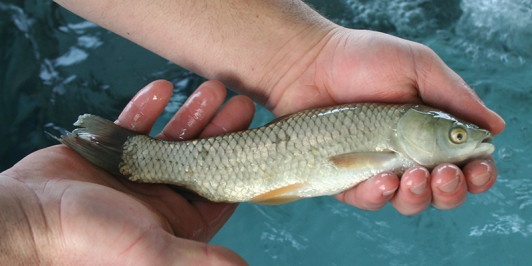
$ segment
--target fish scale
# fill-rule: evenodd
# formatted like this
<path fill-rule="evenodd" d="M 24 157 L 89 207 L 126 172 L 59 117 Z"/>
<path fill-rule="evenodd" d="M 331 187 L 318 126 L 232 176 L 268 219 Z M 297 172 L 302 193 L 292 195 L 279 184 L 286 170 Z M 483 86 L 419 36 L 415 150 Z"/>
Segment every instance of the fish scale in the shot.
<path fill-rule="evenodd" d="M 307 110 L 277 119 L 262 127 L 203 139 L 176 142 L 157 140 L 122 128 L 105 119 L 90 115 L 82 115 L 75 124 L 81 127 L 60 138 L 62 142 L 77 151 L 90 161 L 110 172 L 137 182 L 174 184 L 193 191 L 211 201 L 228 202 L 240 202 L 249 201 L 273 204 L 286 202 L 301 198 L 335 194 L 352 187 L 378 173 L 388 171 L 400 174 L 407 168 L 416 165 L 431 167 L 444 162 L 456 163 L 493 153 L 494 146 L 486 141 L 490 139 L 492 134 L 473 125 L 454 118 L 436 109 L 420 105 L 398 104 L 360 103 Z M 453 130 L 460 130 L 461 136 L 472 136 L 466 141 L 449 139 Z"/>

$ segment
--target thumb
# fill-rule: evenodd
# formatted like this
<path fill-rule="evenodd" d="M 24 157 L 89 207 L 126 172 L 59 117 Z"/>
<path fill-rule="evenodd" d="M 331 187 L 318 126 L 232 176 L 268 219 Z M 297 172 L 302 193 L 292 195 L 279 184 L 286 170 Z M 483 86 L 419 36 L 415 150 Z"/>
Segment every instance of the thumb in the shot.
<path fill-rule="evenodd" d="M 157 265 L 247 265 L 247 263 L 238 255 L 225 247 L 179 238 L 161 229 L 160 231 L 147 233 L 130 247 L 122 253 L 120 264 Z"/>
<path fill-rule="evenodd" d="M 430 49 L 423 46 L 423 49 L 412 49 L 419 52 L 414 54 L 417 78 L 417 83 L 419 87 L 420 95 L 424 102 L 430 105 L 456 115 L 483 128 L 487 129 L 494 134 L 500 133 L 505 128 L 505 122 L 498 114 L 486 107 L 477 95 L 466 83 L 459 75 L 452 70 Z"/>

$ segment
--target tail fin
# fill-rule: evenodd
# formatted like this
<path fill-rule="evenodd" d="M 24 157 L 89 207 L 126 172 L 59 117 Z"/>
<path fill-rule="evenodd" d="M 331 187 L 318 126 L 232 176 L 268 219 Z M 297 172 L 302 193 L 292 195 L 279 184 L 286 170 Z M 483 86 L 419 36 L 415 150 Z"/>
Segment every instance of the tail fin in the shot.
<path fill-rule="evenodd" d="M 116 175 L 122 175 L 119 171 L 119 165 L 122 159 L 123 145 L 130 136 L 138 135 L 138 133 L 128 130 L 117 125 L 110 121 L 94 115 L 86 114 L 80 116 L 74 125 L 80 127 L 73 131 L 61 136 L 60 141 L 83 156 L 84 158 L 107 171 Z"/>

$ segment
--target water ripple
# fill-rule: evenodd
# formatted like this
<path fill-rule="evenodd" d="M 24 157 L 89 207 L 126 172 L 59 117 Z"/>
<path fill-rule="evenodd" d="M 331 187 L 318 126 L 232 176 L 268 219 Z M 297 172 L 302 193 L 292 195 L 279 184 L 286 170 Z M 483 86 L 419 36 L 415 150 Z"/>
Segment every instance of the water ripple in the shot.
<path fill-rule="evenodd" d="M 469 236 L 476 237 L 480 237 L 486 235 L 492 234 L 499 235 L 507 235 L 518 234 L 524 237 L 532 236 L 532 223 L 527 221 L 517 214 L 510 214 L 506 215 L 492 214 L 494 221 L 481 226 L 473 226 L 470 231 Z"/>

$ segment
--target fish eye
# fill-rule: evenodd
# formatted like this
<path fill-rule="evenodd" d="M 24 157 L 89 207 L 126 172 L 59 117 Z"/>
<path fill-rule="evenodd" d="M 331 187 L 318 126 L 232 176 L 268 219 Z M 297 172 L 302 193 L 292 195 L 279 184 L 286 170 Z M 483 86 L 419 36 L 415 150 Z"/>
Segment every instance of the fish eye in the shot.
<path fill-rule="evenodd" d="M 461 144 L 467 141 L 467 131 L 462 127 L 456 127 L 452 128 L 449 134 L 450 139 L 453 143 L 457 144 Z"/>

